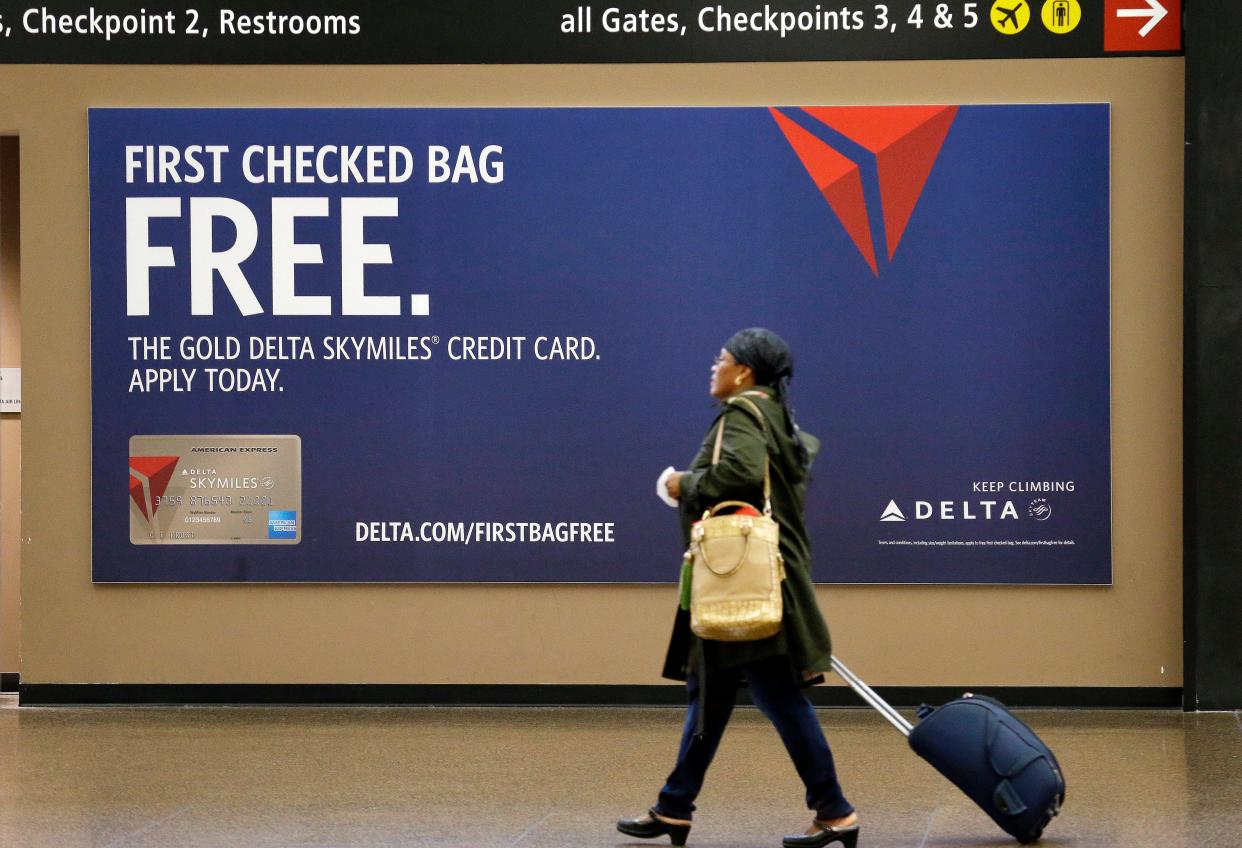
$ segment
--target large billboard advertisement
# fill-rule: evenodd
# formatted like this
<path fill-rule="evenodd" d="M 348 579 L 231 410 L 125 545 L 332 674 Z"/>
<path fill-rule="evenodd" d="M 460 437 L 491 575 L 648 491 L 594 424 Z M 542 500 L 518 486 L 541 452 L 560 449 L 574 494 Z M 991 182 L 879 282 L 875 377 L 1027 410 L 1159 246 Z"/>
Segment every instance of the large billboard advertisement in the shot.
<path fill-rule="evenodd" d="M 789 397 L 803 428 L 823 440 L 805 507 L 819 583 L 1109 583 L 1111 578 L 1109 367 L 1109 108 L 1102 104 L 724 108 L 400 109 L 93 109 L 90 116 L 94 579 L 99 582 L 336 581 L 676 582 L 681 554 L 677 517 L 652 491 L 662 468 L 687 466 L 715 415 L 707 373 L 723 342 L 740 327 L 768 326 L 789 341 L 797 365 Z"/>

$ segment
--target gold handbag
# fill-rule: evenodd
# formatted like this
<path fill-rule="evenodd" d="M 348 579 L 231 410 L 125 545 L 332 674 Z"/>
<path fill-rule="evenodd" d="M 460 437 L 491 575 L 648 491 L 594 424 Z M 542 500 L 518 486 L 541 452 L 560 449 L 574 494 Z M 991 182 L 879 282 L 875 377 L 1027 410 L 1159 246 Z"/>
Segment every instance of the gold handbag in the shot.
<path fill-rule="evenodd" d="M 716 515 L 721 510 L 732 506 L 745 507 L 751 505 L 738 501 L 725 501 L 704 512 L 702 519 L 693 525 L 690 545 L 685 557 L 691 565 L 690 624 L 692 632 L 702 638 L 717 641 L 751 641 L 772 636 L 780 630 L 782 619 L 781 581 L 785 578 L 783 558 L 779 550 L 779 526 L 772 516 L 769 460 L 765 454 L 763 515 Z M 724 421 L 722 416 L 716 436 L 712 464 L 719 463 L 723 437 Z M 754 403 L 744 398 L 734 398 L 752 408 L 766 432 L 766 419 Z"/>

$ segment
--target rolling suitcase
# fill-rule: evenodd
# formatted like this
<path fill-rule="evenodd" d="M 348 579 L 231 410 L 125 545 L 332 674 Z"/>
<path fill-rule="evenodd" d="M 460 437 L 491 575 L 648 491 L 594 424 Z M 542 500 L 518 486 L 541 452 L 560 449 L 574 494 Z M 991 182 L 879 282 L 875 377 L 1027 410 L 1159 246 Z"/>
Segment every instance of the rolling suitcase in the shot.
<path fill-rule="evenodd" d="M 919 723 L 914 726 L 833 656 L 832 668 L 857 694 L 907 737 L 910 747 L 972 799 L 1006 832 L 1025 845 L 1037 841 L 1050 820 L 1057 815 L 1066 795 L 1064 777 L 1054 755 L 1035 733 L 996 700 L 968 693 L 935 709 L 925 705 L 918 709 Z"/>

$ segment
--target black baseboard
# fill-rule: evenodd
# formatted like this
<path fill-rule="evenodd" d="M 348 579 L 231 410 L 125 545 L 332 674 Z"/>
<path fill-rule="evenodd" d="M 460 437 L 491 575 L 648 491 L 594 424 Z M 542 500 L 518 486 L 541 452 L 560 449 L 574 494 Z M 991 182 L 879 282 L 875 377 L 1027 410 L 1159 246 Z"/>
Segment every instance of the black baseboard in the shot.
<path fill-rule="evenodd" d="M 0 672 L 0 693 L 11 693 L 19 691 L 20 677 L 19 673 Z"/>
<path fill-rule="evenodd" d="M 687 697 L 681 685 L 479 685 L 457 684 L 80 684 L 28 683 L 19 685 L 21 706 L 81 705 L 379 705 L 478 706 L 684 706 Z M 879 694 L 896 706 L 911 707 L 924 703 L 938 704 L 970 691 L 985 693 L 1015 708 L 1181 709 L 1181 688 L 1146 687 L 877 687 Z M 844 686 L 819 686 L 808 690 L 813 703 L 820 707 L 860 707 L 863 703 Z M 751 703 L 745 689 L 739 693 L 738 703 Z"/>

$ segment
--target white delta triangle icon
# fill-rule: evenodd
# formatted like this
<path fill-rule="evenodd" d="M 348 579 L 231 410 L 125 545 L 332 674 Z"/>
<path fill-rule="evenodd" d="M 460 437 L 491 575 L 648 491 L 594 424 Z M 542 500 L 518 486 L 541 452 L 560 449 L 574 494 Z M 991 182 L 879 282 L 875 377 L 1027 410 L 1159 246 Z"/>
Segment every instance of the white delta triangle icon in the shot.
<path fill-rule="evenodd" d="M 890 500 L 880 519 L 883 522 L 904 522 L 907 520 L 904 515 L 896 504 L 894 500 Z"/>

